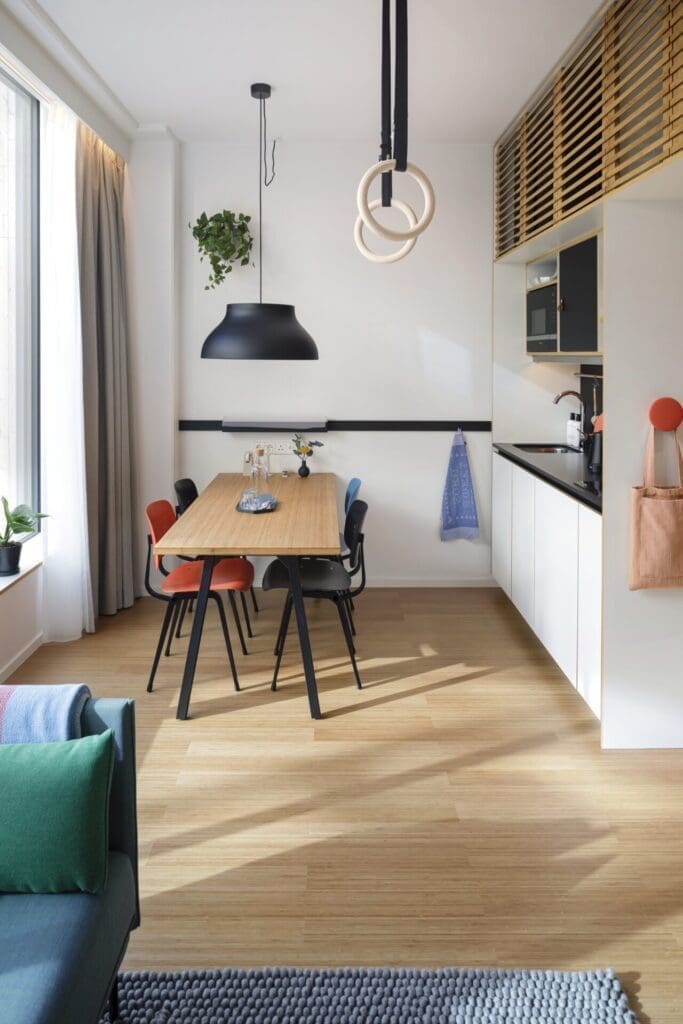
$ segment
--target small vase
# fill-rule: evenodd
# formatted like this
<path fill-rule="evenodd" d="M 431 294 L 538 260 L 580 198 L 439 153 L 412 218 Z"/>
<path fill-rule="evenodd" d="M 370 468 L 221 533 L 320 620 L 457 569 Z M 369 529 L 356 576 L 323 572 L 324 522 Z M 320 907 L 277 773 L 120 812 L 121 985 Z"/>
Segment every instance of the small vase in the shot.
<path fill-rule="evenodd" d="M 0 576 L 11 576 L 16 575 L 19 571 L 19 564 L 22 545 L 20 542 L 11 542 L 5 545 L 0 545 Z"/>
<path fill-rule="evenodd" d="M 303 478 L 307 477 L 310 473 L 310 469 L 307 464 L 305 460 L 303 460 L 299 468 L 298 472 L 299 476 Z"/>

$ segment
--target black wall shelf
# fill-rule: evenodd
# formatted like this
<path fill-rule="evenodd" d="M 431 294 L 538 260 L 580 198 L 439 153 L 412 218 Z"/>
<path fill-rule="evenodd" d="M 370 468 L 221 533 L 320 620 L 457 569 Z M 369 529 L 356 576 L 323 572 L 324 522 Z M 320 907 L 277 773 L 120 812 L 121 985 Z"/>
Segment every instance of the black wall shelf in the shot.
<path fill-rule="evenodd" d="M 234 433 L 278 433 L 301 429 L 311 433 L 335 431 L 382 432 L 453 432 L 459 429 L 465 432 L 491 432 L 491 421 L 481 420 L 329 420 L 313 429 L 304 425 L 298 429 L 295 423 L 286 426 L 263 423 L 252 423 L 247 427 L 236 424 L 224 424 L 222 420 L 188 420 L 180 419 L 178 426 L 179 431 L 214 431 Z"/>

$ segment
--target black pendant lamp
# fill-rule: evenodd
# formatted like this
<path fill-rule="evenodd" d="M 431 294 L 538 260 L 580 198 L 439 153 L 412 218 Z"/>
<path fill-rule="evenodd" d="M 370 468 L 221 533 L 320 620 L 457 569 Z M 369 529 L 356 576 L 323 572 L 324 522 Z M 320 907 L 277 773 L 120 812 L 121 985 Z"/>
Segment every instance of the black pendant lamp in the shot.
<path fill-rule="evenodd" d="M 259 100 L 259 303 L 232 303 L 227 306 L 225 317 L 206 339 L 201 350 L 201 358 L 226 359 L 280 360 L 315 360 L 319 359 L 317 347 L 312 337 L 298 322 L 293 305 L 262 302 L 262 194 L 264 179 L 264 140 L 265 100 L 271 96 L 271 85 L 264 83 L 256 83 L 251 86 L 251 95 Z"/>

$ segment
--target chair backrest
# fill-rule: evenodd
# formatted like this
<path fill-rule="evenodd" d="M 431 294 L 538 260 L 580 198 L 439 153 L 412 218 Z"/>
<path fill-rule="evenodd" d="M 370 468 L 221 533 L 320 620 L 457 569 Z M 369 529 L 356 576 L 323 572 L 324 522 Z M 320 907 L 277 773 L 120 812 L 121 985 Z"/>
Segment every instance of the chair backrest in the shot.
<path fill-rule="evenodd" d="M 174 486 L 177 500 L 177 510 L 179 515 L 183 514 L 196 499 L 198 496 L 198 490 L 194 481 L 190 478 L 183 478 L 176 481 Z"/>
<path fill-rule="evenodd" d="M 165 499 L 160 499 L 147 505 L 145 512 L 149 530 L 151 545 L 158 543 L 171 526 L 176 522 L 176 516 L 173 507 L 170 502 Z M 154 554 L 154 563 L 156 570 L 161 567 L 161 556 Z"/>
<path fill-rule="evenodd" d="M 356 499 L 358 495 L 362 482 L 359 478 L 352 478 L 348 484 L 345 496 L 344 505 L 345 516 L 348 513 L 351 506 Z"/>
<path fill-rule="evenodd" d="M 355 500 L 350 506 L 346 516 L 344 528 L 344 539 L 350 553 L 349 563 L 352 569 L 358 565 L 359 551 L 363 535 L 363 527 L 368 508 L 367 503 L 361 500 Z"/>

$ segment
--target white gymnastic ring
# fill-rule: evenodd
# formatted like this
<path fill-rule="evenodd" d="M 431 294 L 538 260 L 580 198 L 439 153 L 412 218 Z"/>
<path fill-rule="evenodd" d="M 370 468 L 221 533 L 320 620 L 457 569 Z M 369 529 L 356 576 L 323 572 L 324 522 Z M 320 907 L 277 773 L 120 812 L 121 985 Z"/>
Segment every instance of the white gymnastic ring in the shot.
<path fill-rule="evenodd" d="M 396 262 L 403 258 L 410 253 L 416 244 L 417 238 L 408 238 L 397 252 L 386 254 L 378 254 L 368 248 L 363 238 L 363 232 L 364 222 L 360 214 L 356 220 L 354 228 L 354 238 L 356 245 L 363 256 L 370 261 L 383 264 Z M 417 223 L 417 218 L 411 207 L 406 203 L 392 196 L 391 206 L 400 210 L 406 217 L 410 226 L 414 227 Z M 368 205 L 371 211 L 383 204 L 381 199 L 375 199 Z"/>
<path fill-rule="evenodd" d="M 415 165 L 409 162 L 406 166 L 406 172 L 418 182 L 423 194 L 425 207 L 421 217 L 415 226 L 404 232 L 399 231 L 382 226 L 372 215 L 370 206 L 368 202 L 368 193 L 370 185 L 377 176 L 395 169 L 396 163 L 395 159 L 381 161 L 370 168 L 363 176 L 359 184 L 357 194 L 357 203 L 360 216 L 367 227 L 381 237 L 397 241 L 404 241 L 412 238 L 416 238 L 430 225 L 435 209 L 435 198 L 432 186 L 426 175 Z"/>

